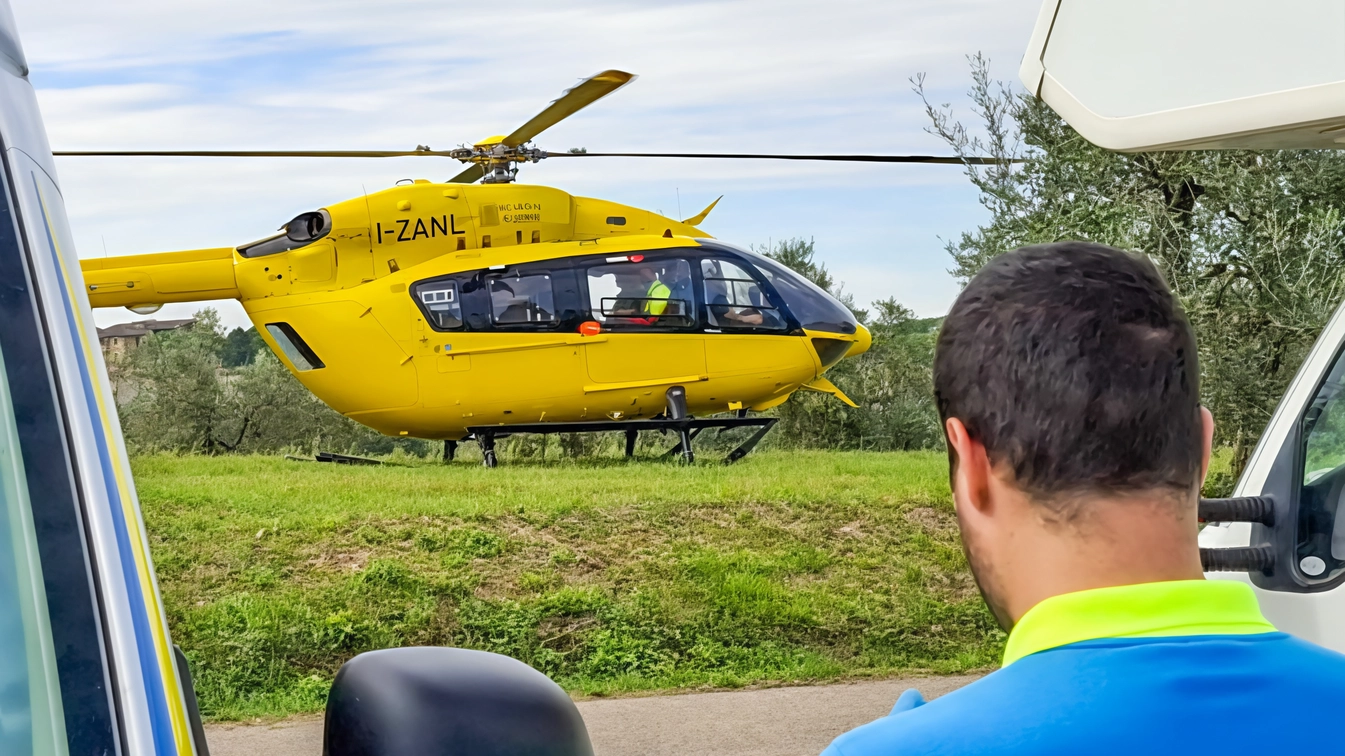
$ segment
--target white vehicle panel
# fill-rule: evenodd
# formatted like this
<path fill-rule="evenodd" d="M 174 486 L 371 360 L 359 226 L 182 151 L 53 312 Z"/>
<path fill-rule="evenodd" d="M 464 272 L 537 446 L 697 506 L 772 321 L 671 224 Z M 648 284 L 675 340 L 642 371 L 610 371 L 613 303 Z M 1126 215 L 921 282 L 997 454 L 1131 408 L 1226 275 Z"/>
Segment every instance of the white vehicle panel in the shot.
<path fill-rule="evenodd" d="M 1107 148 L 1119 150 L 1336 147 L 1345 135 L 1345 0 L 1181 0 L 1046 0 L 1019 73 L 1025 85 L 1089 141 Z"/>

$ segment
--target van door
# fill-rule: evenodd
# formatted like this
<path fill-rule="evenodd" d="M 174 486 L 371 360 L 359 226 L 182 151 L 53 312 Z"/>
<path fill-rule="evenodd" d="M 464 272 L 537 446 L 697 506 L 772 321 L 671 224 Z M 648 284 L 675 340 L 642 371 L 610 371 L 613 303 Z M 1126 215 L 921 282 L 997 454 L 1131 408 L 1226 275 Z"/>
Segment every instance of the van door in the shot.
<path fill-rule="evenodd" d="M 1343 304 L 1334 314 L 1281 401 L 1237 485 L 1235 496 L 1264 496 L 1272 501 L 1272 510 L 1264 522 L 1212 523 L 1201 532 L 1201 548 L 1255 548 L 1264 562 L 1245 574 L 1215 573 L 1210 577 L 1246 580 L 1256 588 L 1264 612 L 1277 628 L 1345 653 L 1345 495 L 1345 308 Z"/>

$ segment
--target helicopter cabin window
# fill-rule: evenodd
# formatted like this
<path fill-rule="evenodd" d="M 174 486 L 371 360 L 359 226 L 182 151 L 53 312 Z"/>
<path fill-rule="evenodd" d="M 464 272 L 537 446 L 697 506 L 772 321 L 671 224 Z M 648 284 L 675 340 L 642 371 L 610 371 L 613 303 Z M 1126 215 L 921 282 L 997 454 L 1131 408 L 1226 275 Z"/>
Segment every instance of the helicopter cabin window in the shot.
<path fill-rule="evenodd" d="M 703 259 L 701 265 L 709 323 L 713 328 L 781 331 L 786 328 L 785 320 L 779 310 L 770 303 L 757 280 L 738 263 L 717 259 Z"/>
<path fill-rule="evenodd" d="M 511 271 L 503 275 L 490 278 L 489 283 L 493 323 L 498 326 L 553 326 L 557 320 L 551 273 Z"/>
<path fill-rule="evenodd" d="M 448 280 L 423 283 L 416 287 L 415 295 L 419 300 L 425 313 L 436 329 L 444 330 L 459 329 L 463 326 L 462 312 L 457 281 Z"/>
<path fill-rule="evenodd" d="M 684 259 L 649 259 L 641 254 L 608 258 L 607 263 L 588 268 L 587 273 L 591 315 L 594 320 L 609 326 L 681 328 L 695 326 L 693 288 L 690 264 Z"/>

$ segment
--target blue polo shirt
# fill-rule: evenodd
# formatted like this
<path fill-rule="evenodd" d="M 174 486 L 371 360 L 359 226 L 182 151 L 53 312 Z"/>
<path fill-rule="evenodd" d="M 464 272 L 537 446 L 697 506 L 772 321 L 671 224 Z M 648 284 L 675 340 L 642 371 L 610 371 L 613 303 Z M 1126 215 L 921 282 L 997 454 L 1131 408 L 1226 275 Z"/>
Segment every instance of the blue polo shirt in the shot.
<path fill-rule="evenodd" d="M 914 690 L 903 694 L 891 714 L 836 738 L 823 756 L 1078 754 L 1153 756 L 1160 754 L 1320 754 L 1345 752 L 1345 735 L 1336 723 L 1345 718 L 1345 656 L 1274 630 L 1261 614 L 1251 588 L 1240 582 L 1193 580 L 1114 587 L 1061 595 L 1043 601 L 1024 615 L 1009 635 L 1002 669 L 927 704 Z"/>

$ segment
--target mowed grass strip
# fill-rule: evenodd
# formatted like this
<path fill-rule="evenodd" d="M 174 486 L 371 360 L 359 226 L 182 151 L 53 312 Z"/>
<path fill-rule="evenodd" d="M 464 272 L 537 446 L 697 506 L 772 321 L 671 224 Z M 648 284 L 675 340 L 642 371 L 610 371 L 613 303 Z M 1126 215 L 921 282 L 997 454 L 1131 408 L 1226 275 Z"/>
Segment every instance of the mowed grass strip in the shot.
<path fill-rule="evenodd" d="M 1004 638 L 981 603 L 960 551 L 947 485 L 946 457 L 939 453 L 775 452 L 758 453 L 733 466 L 707 463 L 688 468 L 656 461 L 513 463 L 491 471 L 469 463 L 358 467 L 297 463 L 269 457 L 143 457 L 133 465 L 174 637 L 192 661 L 203 710 L 212 719 L 274 717 L 322 709 L 331 677 L 345 660 L 364 650 L 401 645 L 453 645 L 497 651 L 525 660 L 576 693 L 600 695 L 634 691 L 800 682 L 923 671 L 948 674 L 994 665 Z"/>

